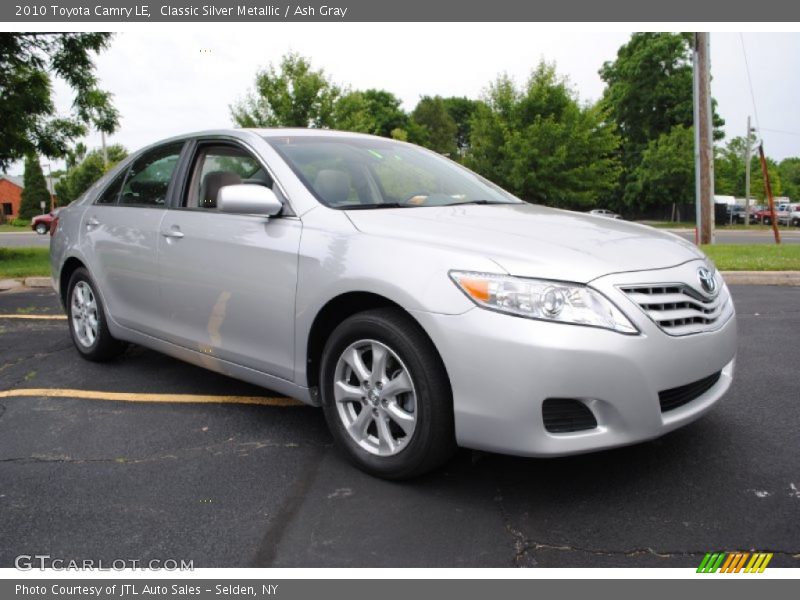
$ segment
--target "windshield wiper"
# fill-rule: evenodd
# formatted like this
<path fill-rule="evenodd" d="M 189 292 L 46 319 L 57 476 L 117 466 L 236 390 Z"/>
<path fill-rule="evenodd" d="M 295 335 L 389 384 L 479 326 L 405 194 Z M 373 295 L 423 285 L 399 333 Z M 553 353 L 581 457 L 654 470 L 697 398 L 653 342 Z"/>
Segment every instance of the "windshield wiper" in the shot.
<path fill-rule="evenodd" d="M 475 200 L 460 202 L 452 203 L 445 206 L 471 205 L 484 205 L 507 204 L 516 204 L 516 202 L 494 201 L 483 199 Z"/>
<path fill-rule="evenodd" d="M 344 210 L 356 210 L 375 209 L 398 208 L 412 208 L 416 205 L 394 202 L 388 202 L 384 203 L 379 203 L 357 204 L 338 207 Z"/>

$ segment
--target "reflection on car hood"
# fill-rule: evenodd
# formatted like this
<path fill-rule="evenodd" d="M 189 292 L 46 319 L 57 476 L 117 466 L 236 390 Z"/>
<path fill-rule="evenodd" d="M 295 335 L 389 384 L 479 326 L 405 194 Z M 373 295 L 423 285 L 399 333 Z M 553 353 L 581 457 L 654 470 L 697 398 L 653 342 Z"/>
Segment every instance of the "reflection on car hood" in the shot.
<path fill-rule="evenodd" d="M 359 231 L 376 236 L 407 239 L 411 241 L 463 250 L 468 255 L 479 255 L 490 258 L 512 275 L 586 282 L 609 273 L 656 269 L 671 267 L 703 256 L 693 244 L 675 235 L 637 224 L 579 213 L 526 204 L 444 206 L 378 210 L 348 211 L 349 217 Z M 453 269 L 466 267 L 454 264 Z"/>

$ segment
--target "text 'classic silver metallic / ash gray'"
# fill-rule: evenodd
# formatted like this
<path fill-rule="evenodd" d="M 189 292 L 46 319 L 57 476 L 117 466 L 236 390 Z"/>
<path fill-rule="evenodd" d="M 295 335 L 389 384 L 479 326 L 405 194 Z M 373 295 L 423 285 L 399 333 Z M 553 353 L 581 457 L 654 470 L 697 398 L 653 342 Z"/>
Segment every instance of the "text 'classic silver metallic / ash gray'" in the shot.
<path fill-rule="evenodd" d="M 369 136 L 326 131 L 281 129 L 203 132 L 166 140 L 132 155 L 58 215 L 50 247 L 54 284 L 63 302 L 77 351 L 88 360 L 112 359 L 129 341 L 322 407 L 337 444 L 359 467 L 384 478 L 410 478 L 444 463 L 457 446 L 528 456 L 555 456 L 599 450 L 655 438 L 696 419 L 710 409 L 732 384 L 736 349 L 736 325 L 731 295 L 717 270 L 695 246 L 671 234 L 627 222 L 527 204 L 446 158 L 412 145 Z"/>

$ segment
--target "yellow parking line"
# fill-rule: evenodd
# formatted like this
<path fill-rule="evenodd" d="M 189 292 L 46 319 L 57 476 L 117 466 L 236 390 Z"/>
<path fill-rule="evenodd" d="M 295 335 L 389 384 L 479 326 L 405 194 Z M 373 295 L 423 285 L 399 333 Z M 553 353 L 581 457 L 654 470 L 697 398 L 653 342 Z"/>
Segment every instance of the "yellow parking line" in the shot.
<path fill-rule="evenodd" d="M 303 406 L 303 402 L 287 397 L 234 396 L 199 395 L 191 394 L 159 394 L 95 391 L 87 390 L 48 388 L 34 388 L 32 389 L 16 389 L 0 391 L 0 398 L 13 397 L 77 398 L 82 399 L 129 402 L 158 403 L 227 404 L 242 404 L 281 407 L 288 407 Z"/>
<path fill-rule="evenodd" d="M 0 314 L 0 319 L 21 319 L 44 320 L 65 320 L 67 319 L 66 315 L 23 314 Z"/>

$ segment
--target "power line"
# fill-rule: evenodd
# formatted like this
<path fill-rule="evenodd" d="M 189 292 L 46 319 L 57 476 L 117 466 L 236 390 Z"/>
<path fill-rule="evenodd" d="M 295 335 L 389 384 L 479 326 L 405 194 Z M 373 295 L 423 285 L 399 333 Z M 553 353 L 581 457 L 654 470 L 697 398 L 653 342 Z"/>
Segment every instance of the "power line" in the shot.
<path fill-rule="evenodd" d="M 747 77 L 751 98 L 757 130 L 761 131 L 760 127 L 754 92 L 749 68 L 749 64 L 746 51 L 743 34 L 742 32 L 739 33 L 743 54 Z"/>
<path fill-rule="evenodd" d="M 800 136 L 800 132 L 797 132 L 784 130 L 765 128 L 761 130 L 764 131 L 783 134 L 789 135 Z"/>

